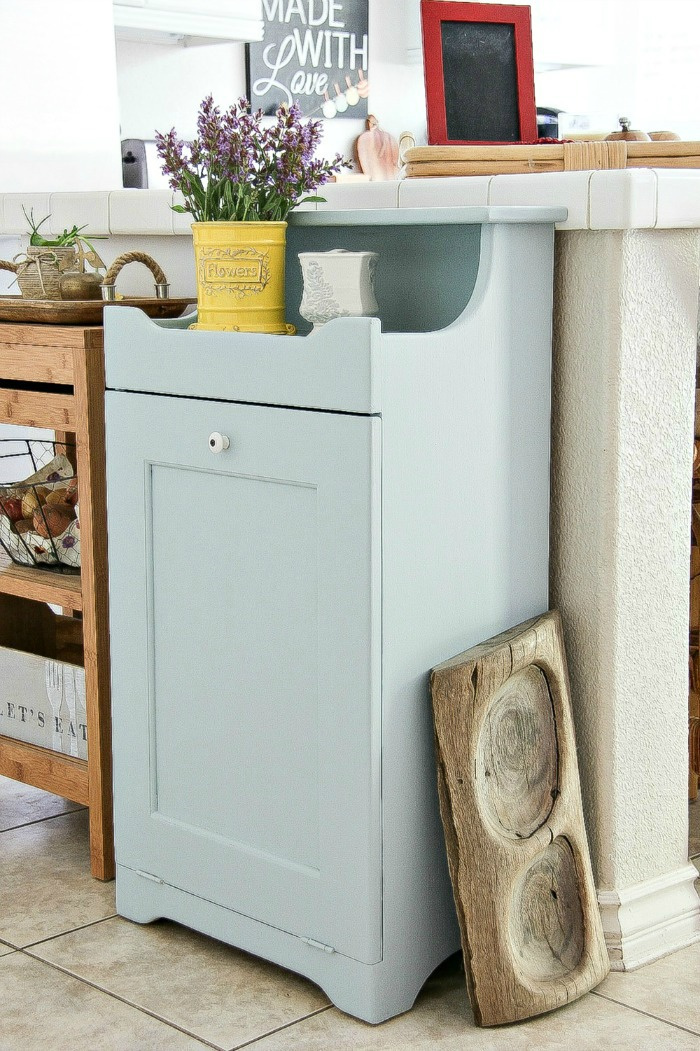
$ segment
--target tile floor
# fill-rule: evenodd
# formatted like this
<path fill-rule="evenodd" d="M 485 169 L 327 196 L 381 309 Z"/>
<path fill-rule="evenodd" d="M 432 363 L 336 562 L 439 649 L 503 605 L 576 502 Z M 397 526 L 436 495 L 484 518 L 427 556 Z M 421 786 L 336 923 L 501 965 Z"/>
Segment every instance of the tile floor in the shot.
<path fill-rule="evenodd" d="M 577 1002 L 534 1021 L 492 1030 L 476 1028 L 468 1003 L 459 956 L 447 962 L 429 980 L 412 1011 L 375 1028 L 337 1012 L 317 987 L 293 974 L 166 921 L 141 928 L 114 915 L 114 884 L 102 884 L 89 878 L 86 810 L 54 797 L 0 777 L 0 1051 L 187 1051 L 207 1047 L 223 1050 L 246 1047 L 259 1051 L 422 1051 L 557 1049 L 569 1051 L 614 1047 L 618 1051 L 698 1051 L 700 1047 L 700 943 L 632 973 L 613 973 L 594 991 Z M 700 802 L 691 807 L 696 836 L 700 817 Z"/>

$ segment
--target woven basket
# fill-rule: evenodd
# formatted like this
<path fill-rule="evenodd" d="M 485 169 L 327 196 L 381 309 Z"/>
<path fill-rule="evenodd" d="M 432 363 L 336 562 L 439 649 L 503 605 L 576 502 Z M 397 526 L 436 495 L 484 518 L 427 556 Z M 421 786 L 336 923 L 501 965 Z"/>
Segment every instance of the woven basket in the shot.
<path fill-rule="evenodd" d="M 64 247 L 39 247 L 29 246 L 26 251 L 26 258 L 20 260 L 16 265 L 17 278 L 20 290 L 24 298 L 40 300 L 61 300 L 60 281 L 64 273 L 80 270 L 80 259 L 76 246 Z"/>

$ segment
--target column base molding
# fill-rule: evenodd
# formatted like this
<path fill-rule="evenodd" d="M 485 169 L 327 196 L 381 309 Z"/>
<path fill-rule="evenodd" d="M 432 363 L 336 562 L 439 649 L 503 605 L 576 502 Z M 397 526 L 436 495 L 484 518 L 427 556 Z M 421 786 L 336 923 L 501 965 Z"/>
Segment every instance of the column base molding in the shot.
<path fill-rule="evenodd" d="M 612 970 L 626 971 L 635 969 L 700 940 L 700 899 L 695 889 L 698 871 L 691 862 L 677 869 L 618 891 L 597 891 L 604 933 Z"/>

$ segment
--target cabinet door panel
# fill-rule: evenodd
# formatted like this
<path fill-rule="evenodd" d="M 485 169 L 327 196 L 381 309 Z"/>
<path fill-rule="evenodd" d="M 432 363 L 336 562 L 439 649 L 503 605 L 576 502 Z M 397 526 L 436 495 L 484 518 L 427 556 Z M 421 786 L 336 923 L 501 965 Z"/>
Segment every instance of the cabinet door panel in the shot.
<path fill-rule="evenodd" d="M 369 963 L 381 958 L 379 636 L 379 421 L 373 418 L 107 392 L 110 571 L 117 845 L 118 863 L 144 871 L 189 892 Z M 212 430 L 227 434 L 231 447 L 216 456 L 207 445 Z"/>
<path fill-rule="evenodd" d="M 152 701 L 157 747 L 153 771 L 158 813 L 239 842 L 241 847 L 318 870 L 319 790 L 317 763 L 319 737 L 317 673 L 318 659 L 318 534 L 316 486 L 270 479 L 202 472 L 152 464 L 145 494 L 151 517 L 154 690 Z M 172 641 L 185 645 L 196 660 L 173 660 Z M 197 524 L 193 531 L 184 523 L 180 506 L 196 508 Z"/>

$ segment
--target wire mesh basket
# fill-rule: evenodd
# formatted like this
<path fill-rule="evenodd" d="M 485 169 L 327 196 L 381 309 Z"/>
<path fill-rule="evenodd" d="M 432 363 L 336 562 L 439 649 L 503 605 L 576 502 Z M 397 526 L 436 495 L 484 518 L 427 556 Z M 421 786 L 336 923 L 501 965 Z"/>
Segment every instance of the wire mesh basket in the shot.
<path fill-rule="evenodd" d="M 0 545 L 15 564 L 69 573 L 78 571 L 80 566 L 80 528 L 77 479 L 73 446 L 58 442 L 38 439 L 11 439 L 0 439 Z"/>

